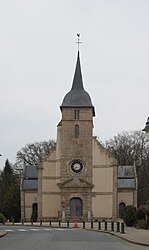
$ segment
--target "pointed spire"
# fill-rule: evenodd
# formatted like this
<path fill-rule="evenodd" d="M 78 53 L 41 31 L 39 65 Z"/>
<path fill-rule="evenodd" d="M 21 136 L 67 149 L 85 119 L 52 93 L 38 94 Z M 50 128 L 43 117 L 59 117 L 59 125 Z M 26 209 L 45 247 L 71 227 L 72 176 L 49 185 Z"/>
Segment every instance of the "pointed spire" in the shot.
<path fill-rule="evenodd" d="M 83 86 L 82 76 L 81 69 L 79 52 L 78 50 L 77 61 L 74 76 L 71 90 L 66 94 L 64 98 L 61 106 L 60 107 L 61 111 L 63 107 L 64 108 L 77 107 L 84 108 L 82 107 L 92 108 L 93 112 L 93 116 L 95 116 L 95 112 L 94 107 L 92 104 L 92 102 L 90 96 L 85 90 Z"/>
<path fill-rule="evenodd" d="M 80 91 L 78 90 L 82 90 L 84 89 L 83 85 L 82 76 L 81 70 L 80 59 L 79 52 L 78 50 L 78 55 L 77 60 L 75 72 L 72 86 L 72 90 L 76 90 Z"/>
<path fill-rule="evenodd" d="M 145 128 L 141 131 L 146 131 L 144 132 L 149 133 L 149 118 L 148 116 L 147 121 L 145 125 Z"/>

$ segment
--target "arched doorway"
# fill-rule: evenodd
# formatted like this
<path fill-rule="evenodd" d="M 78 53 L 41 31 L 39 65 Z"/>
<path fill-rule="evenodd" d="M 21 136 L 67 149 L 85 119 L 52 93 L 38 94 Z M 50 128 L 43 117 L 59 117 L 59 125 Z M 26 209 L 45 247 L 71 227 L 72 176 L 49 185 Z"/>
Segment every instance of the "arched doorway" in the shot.
<path fill-rule="evenodd" d="M 32 208 L 32 219 L 33 221 L 37 221 L 38 213 L 38 204 L 37 203 L 33 203 Z"/>
<path fill-rule="evenodd" d="M 122 218 L 123 218 L 126 205 L 124 202 L 121 202 L 119 205 L 119 217 Z"/>
<path fill-rule="evenodd" d="M 76 217 L 81 217 L 83 213 L 83 203 L 81 198 L 75 197 L 76 198 L 72 198 L 70 201 L 70 215 L 71 217 L 78 216 Z"/>

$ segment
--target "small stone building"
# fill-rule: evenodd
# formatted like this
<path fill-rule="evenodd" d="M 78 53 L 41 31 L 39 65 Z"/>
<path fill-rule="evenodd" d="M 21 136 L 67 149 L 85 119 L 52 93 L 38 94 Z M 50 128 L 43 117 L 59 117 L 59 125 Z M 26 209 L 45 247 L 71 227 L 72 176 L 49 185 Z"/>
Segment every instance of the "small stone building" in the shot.
<path fill-rule="evenodd" d="M 36 214 L 38 220 L 40 219 L 47 221 L 50 219 L 56 219 L 60 218 L 64 220 L 76 216 L 83 219 L 88 220 L 92 218 L 100 218 L 114 219 L 122 215 L 125 206 L 129 204 L 137 206 L 137 180 L 134 166 L 118 166 L 117 162 L 101 144 L 93 134 L 93 119 L 95 115 L 95 110 L 89 94 L 85 90 L 83 84 L 80 62 L 80 57 L 78 52 L 76 67 L 71 90 L 65 96 L 60 107 L 61 113 L 61 119 L 57 126 L 57 136 L 56 149 L 51 152 L 46 160 L 42 162 L 38 169 L 32 166 L 26 166 L 21 186 L 21 213 L 22 219 L 31 220 L 32 213 Z"/>

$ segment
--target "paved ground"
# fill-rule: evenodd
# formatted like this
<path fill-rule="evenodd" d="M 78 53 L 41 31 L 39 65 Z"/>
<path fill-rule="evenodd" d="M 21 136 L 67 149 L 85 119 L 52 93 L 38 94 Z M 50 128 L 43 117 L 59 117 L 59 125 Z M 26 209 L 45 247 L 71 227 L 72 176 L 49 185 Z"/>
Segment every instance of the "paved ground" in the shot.
<path fill-rule="evenodd" d="M 7 231 L 4 231 L 0 230 L 0 237 L 2 237 L 6 235 L 7 233 Z"/>
<path fill-rule="evenodd" d="M 83 249 L 88 250 L 92 249 L 97 250 L 117 250 L 121 249 L 126 250 L 147 250 L 149 246 L 144 246 L 136 245 L 113 236 L 109 234 L 91 230 L 85 230 L 78 228 L 61 228 L 49 227 L 41 226 L 43 227 L 31 226 L 25 226 L 19 225 L 15 226 L 9 225 L 7 226 L 0 226 L 1 230 L 4 229 L 8 231 L 8 235 L 0 239 L 0 243 L 1 249 L 6 250 L 15 250 L 17 249 L 22 250 L 26 250 L 26 248 L 29 250 L 37 250 L 41 249 L 46 250 L 58 250 L 63 249 L 68 250 L 72 249 L 73 250 L 81 250 Z"/>
<path fill-rule="evenodd" d="M 149 246 L 149 230 L 137 229 L 133 227 L 125 227 L 125 234 L 112 233 L 115 235 L 131 242 L 142 245 Z"/>
<path fill-rule="evenodd" d="M 114 232 L 106 231 L 107 234 L 107 232 L 118 237 L 123 238 L 123 239 L 133 243 L 139 244 L 140 245 L 149 246 L 149 230 L 137 229 L 133 227 L 125 227 L 125 233 L 123 234 L 119 232 Z M 7 233 L 7 231 L 4 231 L 0 230 L 0 237 L 2 237 L 6 235 Z M 89 227 L 86 229 L 92 230 Z M 97 229 L 93 229 L 96 230 L 97 232 Z M 105 232 L 104 230 L 101 231 Z"/>

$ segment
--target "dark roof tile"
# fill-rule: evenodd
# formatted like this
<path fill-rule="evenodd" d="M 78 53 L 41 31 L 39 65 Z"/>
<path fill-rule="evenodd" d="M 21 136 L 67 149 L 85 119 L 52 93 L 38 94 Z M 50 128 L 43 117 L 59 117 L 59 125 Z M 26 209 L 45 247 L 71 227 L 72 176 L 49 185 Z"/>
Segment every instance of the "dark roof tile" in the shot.
<path fill-rule="evenodd" d="M 85 107 L 94 109 L 93 110 L 93 114 L 95 117 L 95 112 L 94 107 L 92 104 L 92 102 L 90 96 L 84 89 L 83 85 L 81 69 L 80 62 L 79 52 L 78 51 L 78 55 L 77 62 L 75 72 L 72 86 L 71 90 L 66 94 L 63 100 L 62 104 L 60 108 L 77 107 L 75 108 L 81 107 Z"/>

